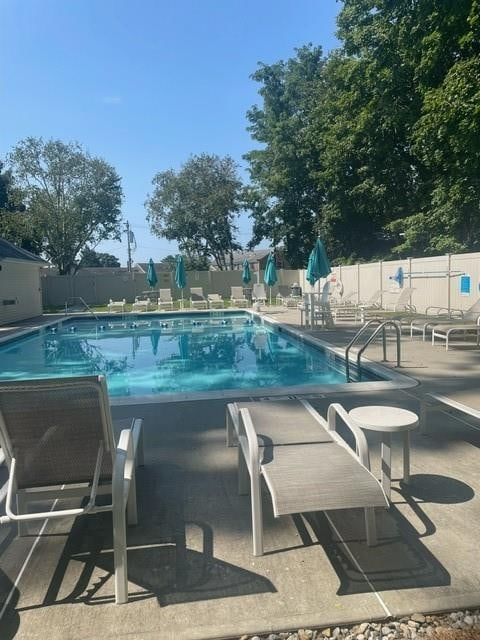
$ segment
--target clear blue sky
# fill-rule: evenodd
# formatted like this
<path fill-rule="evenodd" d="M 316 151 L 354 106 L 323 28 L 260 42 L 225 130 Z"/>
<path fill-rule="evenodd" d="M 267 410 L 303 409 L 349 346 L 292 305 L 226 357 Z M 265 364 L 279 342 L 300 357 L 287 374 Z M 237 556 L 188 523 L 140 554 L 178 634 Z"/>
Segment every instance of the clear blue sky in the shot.
<path fill-rule="evenodd" d="M 271 63 L 291 56 L 294 48 L 309 42 L 322 45 L 327 52 L 335 47 L 335 18 L 340 6 L 335 0 L 145 0 L 135 2 L 120 0 L 0 0 L 0 68 L 1 74 L 0 105 L 0 157 L 19 140 L 29 135 L 78 141 L 94 155 L 101 156 L 114 165 L 121 176 L 125 196 L 123 213 L 133 226 L 138 245 L 134 260 L 144 261 L 151 257 L 157 260 L 177 250 L 175 245 L 150 235 L 145 218 L 144 202 L 155 172 L 177 167 L 192 154 L 206 152 L 232 156 L 243 169 L 242 154 L 252 148 L 245 115 L 248 108 L 258 101 L 257 86 L 249 77 L 259 62 Z M 104 242 L 99 249 L 114 253 L 126 262 L 126 242 Z M 249 241 L 251 225 L 246 215 L 240 221 L 240 243 Z"/>

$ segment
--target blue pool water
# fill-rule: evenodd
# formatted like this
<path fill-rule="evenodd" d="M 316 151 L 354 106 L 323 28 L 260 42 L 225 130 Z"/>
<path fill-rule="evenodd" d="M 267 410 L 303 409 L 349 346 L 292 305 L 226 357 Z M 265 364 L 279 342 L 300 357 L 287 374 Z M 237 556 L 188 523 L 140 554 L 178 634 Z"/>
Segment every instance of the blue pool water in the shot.
<path fill-rule="evenodd" d="M 166 316 L 106 319 L 99 323 L 88 320 L 67 321 L 55 331 L 49 330 L 14 340 L 0 347 L 0 379 L 16 379 L 60 377 L 100 374 L 106 375 L 110 396 L 140 396 L 156 394 L 293 386 L 337 384 L 346 382 L 342 360 L 330 353 L 307 345 L 289 335 L 252 320 L 250 315 L 243 313 L 228 314 L 216 313 L 212 315 L 175 314 Z M 362 381 L 376 379 L 366 373 L 362 373 Z"/>

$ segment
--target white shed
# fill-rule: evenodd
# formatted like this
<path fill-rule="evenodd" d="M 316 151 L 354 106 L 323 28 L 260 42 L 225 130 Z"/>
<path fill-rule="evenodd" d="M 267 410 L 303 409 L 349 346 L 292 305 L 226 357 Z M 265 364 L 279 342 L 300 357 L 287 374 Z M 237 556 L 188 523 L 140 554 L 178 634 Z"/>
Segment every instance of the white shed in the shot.
<path fill-rule="evenodd" d="M 42 301 L 40 277 L 40 268 L 47 264 L 43 259 L 0 238 L 0 325 L 18 321 L 42 315 Z"/>

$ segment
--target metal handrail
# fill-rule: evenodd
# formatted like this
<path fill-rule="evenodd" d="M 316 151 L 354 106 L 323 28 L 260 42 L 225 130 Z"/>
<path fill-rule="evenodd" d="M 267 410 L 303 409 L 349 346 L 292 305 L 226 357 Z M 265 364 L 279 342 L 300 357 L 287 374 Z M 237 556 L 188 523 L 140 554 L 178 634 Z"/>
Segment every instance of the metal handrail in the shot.
<path fill-rule="evenodd" d="M 80 300 L 85 307 L 92 316 L 98 321 L 100 321 L 100 319 L 98 316 L 90 307 L 86 302 L 83 297 L 77 296 L 76 297 L 72 297 L 68 298 L 65 302 L 65 315 L 68 315 L 68 301 L 75 300 Z"/>
<path fill-rule="evenodd" d="M 383 354 L 383 361 L 387 361 L 386 332 L 386 327 L 390 326 L 394 328 L 396 333 L 396 348 L 397 362 L 396 366 L 400 368 L 401 354 L 401 333 L 397 322 L 393 320 L 382 321 L 378 319 L 373 319 L 368 322 L 360 329 L 347 346 L 345 351 L 346 373 L 347 382 L 351 382 L 350 375 L 350 365 L 349 352 L 351 348 L 372 324 L 378 323 L 377 327 L 357 353 L 357 367 L 360 368 L 361 357 L 366 348 L 367 348 L 380 332 L 382 332 Z"/>

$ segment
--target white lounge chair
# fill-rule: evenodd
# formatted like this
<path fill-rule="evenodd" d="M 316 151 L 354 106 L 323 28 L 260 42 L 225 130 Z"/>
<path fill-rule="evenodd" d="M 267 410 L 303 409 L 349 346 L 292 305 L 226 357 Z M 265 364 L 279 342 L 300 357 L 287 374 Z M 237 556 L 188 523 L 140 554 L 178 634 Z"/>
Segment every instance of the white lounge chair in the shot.
<path fill-rule="evenodd" d="M 329 300 L 330 290 L 330 282 L 326 281 L 319 297 L 318 294 L 311 294 L 311 300 L 310 304 L 313 304 L 313 308 L 311 311 L 311 322 L 313 326 L 320 320 L 323 326 L 331 325 L 333 321 Z"/>
<path fill-rule="evenodd" d="M 454 392 L 448 396 L 432 393 L 428 393 L 423 396 L 421 402 L 421 410 L 420 429 L 423 434 L 427 433 L 428 429 L 428 416 L 430 412 L 438 411 L 442 411 L 451 415 L 458 420 L 456 413 L 460 413 L 462 417 L 466 415 L 476 420 L 480 420 L 480 399 L 478 393 L 466 390 L 462 392 Z M 459 419 L 463 422 L 462 418 Z"/>
<path fill-rule="evenodd" d="M 276 304 L 284 306 L 288 308 L 297 307 L 302 300 L 302 296 L 292 296 L 291 291 L 291 287 L 283 285 L 278 285 L 278 292 L 276 298 Z"/>
<path fill-rule="evenodd" d="M 252 518 L 253 552 L 256 556 L 264 554 L 263 536 L 261 479 L 263 478 L 272 499 L 274 517 L 298 513 L 344 509 L 361 508 L 365 510 L 367 541 L 370 546 L 376 544 L 375 507 L 388 507 L 388 500 L 382 487 L 370 470 L 368 446 L 364 433 L 349 417 L 347 412 L 338 404 L 329 405 L 327 421 L 305 400 L 277 400 L 273 401 L 234 403 L 227 405 L 227 446 L 233 446 L 235 433 L 239 449 L 238 461 L 239 467 L 239 494 L 246 494 L 250 489 Z M 352 450 L 336 431 L 336 418 L 340 417 L 355 439 L 356 451 Z"/>
<path fill-rule="evenodd" d="M 163 311 L 174 310 L 174 303 L 170 289 L 159 289 L 158 306 L 158 310 Z"/>
<path fill-rule="evenodd" d="M 415 307 L 411 303 L 411 298 L 412 294 L 415 289 L 412 287 L 403 288 L 399 294 L 391 292 L 386 292 L 386 296 L 390 295 L 392 299 L 384 301 L 383 310 L 388 311 L 408 311 L 415 312 Z"/>
<path fill-rule="evenodd" d="M 239 307 L 241 308 L 248 307 L 249 303 L 248 299 L 244 295 L 243 291 L 243 287 L 239 286 L 231 286 L 231 307 Z"/>
<path fill-rule="evenodd" d="M 145 299 L 140 299 L 137 297 L 134 302 L 132 306 L 132 311 L 145 312 L 149 311 L 153 308 L 153 304 L 149 298 Z"/>
<path fill-rule="evenodd" d="M 413 338 L 413 333 L 420 333 L 424 341 L 428 332 L 432 330 L 434 326 L 440 324 L 444 325 L 449 324 L 453 325 L 465 323 L 470 324 L 475 324 L 480 316 L 480 298 L 471 307 L 465 311 L 458 309 L 451 309 L 449 310 L 445 307 L 439 307 L 431 306 L 427 307 L 423 316 L 415 318 L 410 324 L 410 337 Z"/>
<path fill-rule="evenodd" d="M 203 294 L 203 287 L 194 287 L 190 289 L 190 293 L 191 297 L 190 298 L 191 308 L 202 309 L 208 309 L 208 304 L 207 300 Z"/>
<path fill-rule="evenodd" d="M 252 300 L 261 304 L 266 304 L 267 298 L 265 287 L 264 283 L 256 283 L 253 285 L 252 296 Z"/>
<path fill-rule="evenodd" d="M 218 308 L 224 308 L 224 302 L 223 298 L 218 294 L 216 293 L 212 293 L 207 295 L 208 304 L 209 308 L 213 309 Z"/>
<path fill-rule="evenodd" d="M 435 346 L 435 339 L 445 341 L 446 350 L 448 351 L 451 337 L 454 334 L 462 333 L 466 336 L 467 334 L 471 335 L 473 334 L 476 339 L 476 346 L 480 347 L 480 315 L 476 322 L 469 323 L 467 322 L 459 322 L 455 324 L 446 323 L 444 324 L 435 324 L 432 328 L 432 346 Z"/>
<path fill-rule="evenodd" d="M 143 464 L 142 433 L 142 419 L 127 421 L 128 426 L 112 422 L 105 379 L 101 376 L 95 377 L 29 380 L 0 383 L 0 441 L 9 472 L 5 510 L 6 515 L 0 517 L 0 524 L 17 523 L 20 535 L 24 535 L 27 522 L 92 514 L 111 510 L 113 518 L 113 547 L 115 578 L 115 600 L 117 604 L 127 603 L 128 597 L 126 531 L 125 511 L 130 525 L 137 523 L 135 463 Z M 55 508 L 56 501 L 51 510 L 28 513 L 28 504 L 50 500 L 79 499 L 89 497 L 77 507 Z M 111 503 L 96 505 L 97 495 L 112 495 Z"/>
<path fill-rule="evenodd" d="M 122 301 L 115 301 L 111 299 L 109 301 L 107 308 L 109 312 L 125 312 L 126 301 L 125 297 Z"/>

